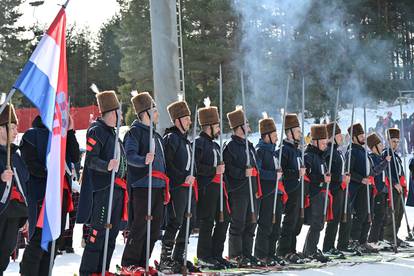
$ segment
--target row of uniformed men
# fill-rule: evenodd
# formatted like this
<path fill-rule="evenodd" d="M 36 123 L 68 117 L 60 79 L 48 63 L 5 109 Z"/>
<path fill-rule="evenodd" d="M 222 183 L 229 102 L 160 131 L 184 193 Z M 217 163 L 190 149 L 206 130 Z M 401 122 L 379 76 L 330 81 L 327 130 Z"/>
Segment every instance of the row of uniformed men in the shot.
<path fill-rule="evenodd" d="M 167 204 L 167 216 L 159 269 L 163 270 L 180 271 L 184 255 L 186 208 L 188 204 L 197 205 L 197 217 L 200 231 L 197 249 L 199 264 L 204 267 L 217 268 L 284 263 L 284 259 L 290 262 L 300 262 L 304 256 L 323 261 L 329 260 L 317 248 L 320 232 L 324 226 L 324 199 L 327 183 L 330 183 L 328 215 L 323 251 L 333 254 L 340 254 L 339 250 L 349 250 L 349 239 L 357 240 L 362 249 L 368 250 L 367 237 L 369 230 L 366 208 L 365 185 L 373 184 L 369 177 L 375 175 L 375 182 L 378 192 L 375 200 L 380 208 L 375 208 L 375 216 L 369 239 L 375 242 L 383 237 L 391 241 L 392 231 L 388 222 L 383 232 L 387 188 L 383 170 L 394 161 L 382 153 L 383 146 L 375 134 L 369 136 L 367 142 L 372 151 L 370 171 L 365 170 L 364 132 L 360 124 L 353 125 L 350 177 L 344 173 L 345 160 L 338 148 L 343 139 L 338 125 L 333 135 L 333 124 L 311 126 L 312 141 L 305 151 L 305 166 L 301 168 L 301 153 L 298 147 L 301 136 L 300 125 L 296 114 L 287 114 L 285 128 L 286 138 L 283 142 L 281 165 L 283 176 L 278 186 L 278 195 L 275 224 L 272 218 L 278 166 L 277 161 L 278 151 L 274 148 L 277 141 L 276 125 L 270 117 L 259 121 L 261 138 L 256 148 L 249 142 L 251 166 L 247 168 L 245 136 L 250 130 L 244 123 L 243 110 L 239 109 L 226 114 L 233 134 L 223 151 L 224 164 L 220 163 L 220 147 L 214 140 L 220 133 L 217 107 L 206 107 L 199 110 L 199 120 L 202 130 L 196 141 L 195 163 L 196 169 L 195 177 L 190 175 L 191 159 L 191 148 L 187 133 L 191 125 L 190 110 L 184 101 L 175 102 L 167 107 L 174 126 L 166 130 L 163 138 L 154 131 L 154 150 L 149 152 L 150 113 L 154 123 L 158 123 L 158 115 L 153 98 L 146 92 L 136 95 L 131 100 L 137 116 L 122 142 L 114 140 L 119 103 L 114 91 L 106 91 L 96 95 L 102 117 L 92 124 L 87 133 L 87 149 L 77 221 L 91 225 L 80 268 L 80 275 L 90 275 L 101 271 L 109 196 L 111 170 L 117 170 L 113 199 L 108 251 L 106 265 L 108 270 L 115 245 L 115 239 L 122 226 L 121 220 L 128 221 L 129 234 L 122 259 L 122 274 L 132 274 L 146 264 L 146 221 L 151 218 L 151 251 L 157 239 L 163 218 L 164 204 Z M 38 126 L 23 136 L 22 149 L 32 146 L 27 163 L 30 171 L 29 188 L 41 179 L 45 185 L 45 168 L 39 169 L 42 151 Z M 302 176 L 306 181 L 307 222 L 310 226 L 302 256 L 296 252 L 296 240 L 303 222 L 300 218 L 301 195 L 300 182 Z M 25 267 L 25 262 L 30 264 L 31 270 L 40 272 L 48 270 L 47 252 L 26 249 L 21 266 L 21 274 L 32 275 Z M 397 155 L 396 165 L 392 171 L 392 182 L 396 190 L 394 201 L 396 206 L 402 205 L 398 192 L 403 191 L 396 179 L 403 175 L 401 161 Z M 335 241 L 345 196 L 349 196 L 349 206 L 354 212 L 353 218 L 340 226 L 338 244 L 335 249 Z M 40 250 L 41 229 L 35 227 L 38 215 L 32 213 L 32 224 L 29 211 L 29 221 L 32 231 L 29 247 Z M 152 216 L 147 218 L 148 184 L 148 163 L 153 165 L 152 182 Z M 220 177 L 223 173 L 224 179 L 224 221 L 220 221 Z M 395 150 L 399 138 L 399 130 L 390 128 L 391 144 Z M 252 255 L 256 225 L 251 219 L 252 208 L 259 217 L 254 253 Z M 229 233 L 229 260 L 224 259 L 222 255 L 228 229 Z M 330 175 L 326 165 L 330 146 L 334 148 Z M 34 198 L 38 208 L 44 196 L 44 189 Z M 2 180 L 15 179 L 8 169 L 2 175 Z M 113 159 L 113 149 L 119 145 L 121 157 Z M 190 186 L 194 187 L 194 198 L 189 201 L 187 191 Z M 251 202 L 248 177 L 251 181 L 254 197 Z M 72 152 L 68 161 L 76 162 L 76 152 Z M 64 193 L 64 202 L 70 202 L 69 193 Z M 349 181 L 349 195 L 345 195 L 345 186 Z M 327 139 L 335 135 L 333 146 Z M 69 139 L 68 143 L 77 144 L 76 140 Z M 397 215 L 397 227 L 402 217 Z M 189 270 L 196 269 L 188 262 Z M 282 211 L 285 215 L 281 225 Z M 40 255 L 46 258 L 33 258 Z"/>

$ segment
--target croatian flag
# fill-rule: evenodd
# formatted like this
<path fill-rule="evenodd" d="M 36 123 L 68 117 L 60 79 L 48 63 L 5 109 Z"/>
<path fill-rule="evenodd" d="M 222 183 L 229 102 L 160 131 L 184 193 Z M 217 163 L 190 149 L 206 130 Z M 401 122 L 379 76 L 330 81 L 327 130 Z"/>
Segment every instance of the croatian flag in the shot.
<path fill-rule="evenodd" d="M 44 35 L 25 66 L 13 87 L 19 89 L 37 108 L 44 124 L 50 131 L 47 150 L 46 166 L 48 171 L 45 197 L 39 218 L 36 226 L 43 228 L 41 245 L 44 250 L 48 250 L 48 245 L 50 241 L 55 240 L 59 237 L 61 229 L 61 216 L 63 185 L 65 170 L 66 134 L 69 120 L 68 107 L 66 48 L 66 18 L 65 9 L 62 7 L 49 29 Z"/>

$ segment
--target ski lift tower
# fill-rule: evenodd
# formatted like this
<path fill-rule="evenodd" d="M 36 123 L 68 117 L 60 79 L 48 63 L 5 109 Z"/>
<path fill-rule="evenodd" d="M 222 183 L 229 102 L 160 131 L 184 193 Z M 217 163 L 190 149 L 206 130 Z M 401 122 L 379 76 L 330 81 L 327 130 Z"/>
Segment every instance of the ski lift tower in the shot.
<path fill-rule="evenodd" d="M 168 0 L 150 0 L 151 35 L 152 45 L 153 76 L 154 84 L 154 95 L 158 110 L 160 110 L 159 115 L 159 123 L 157 129 L 162 134 L 165 128 L 171 125 L 170 119 L 166 109 L 167 105 L 176 100 L 178 94 L 183 88 L 184 81 L 181 82 L 181 74 L 182 54 L 181 39 L 178 38 L 181 36 L 181 19 L 179 22 L 177 17 L 182 15 L 177 12 L 181 12 L 179 2 Z"/>

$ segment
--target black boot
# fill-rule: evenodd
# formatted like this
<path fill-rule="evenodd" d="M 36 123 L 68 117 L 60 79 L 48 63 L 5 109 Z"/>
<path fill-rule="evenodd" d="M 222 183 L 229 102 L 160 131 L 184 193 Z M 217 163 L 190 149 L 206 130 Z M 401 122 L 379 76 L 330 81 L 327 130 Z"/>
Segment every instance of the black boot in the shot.
<path fill-rule="evenodd" d="M 212 270 L 219 270 L 227 268 L 216 259 L 214 258 L 199 258 L 198 261 L 197 265 L 201 268 L 204 268 Z"/>
<path fill-rule="evenodd" d="M 308 256 L 315 260 L 322 263 L 326 263 L 330 261 L 330 258 L 329 258 L 323 254 L 320 250 L 317 250 L 317 252 L 310 256 Z"/>
<path fill-rule="evenodd" d="M 216 260 L 226 268 L 228 269 L 235 268 L 238 266 L 233 262 L 231 262 L 226 259 L 222 257 L 217 257 Z"/>
<path fill-rule="evenodd" d="M 157 269 L 162 272 L 170 272 L 174 264 L 174 262 L 172 259 L 172 253 L 174 244 L 169 242 L 163 242 L 162 245 L 161 253 L 160 262 L 158 265 Z"/>

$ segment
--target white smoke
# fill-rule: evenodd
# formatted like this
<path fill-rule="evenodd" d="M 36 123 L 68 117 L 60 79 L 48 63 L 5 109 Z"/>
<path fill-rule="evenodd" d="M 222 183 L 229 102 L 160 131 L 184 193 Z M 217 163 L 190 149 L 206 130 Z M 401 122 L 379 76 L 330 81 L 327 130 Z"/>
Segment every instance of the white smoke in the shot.
<path fill-rule="evenodd" d="M 329 101 L 328 106 L 320 105 L 324 112 L 333 109 L 336 88 L 339 86 L 341 90 L 341 100 L 351 101 L 358 96 L 358 102 L 363 94 L 365 98 L 367 86 L 364 80 L 383 79 L 386 72 L 383 54 L 390 44 L 386 41 L 378 40 L 371 38 L 361 42 L 363 24 L 351 24 L 352 21 L 348 18 L 350 5 L 346 0 L 277 0 L 257 0 L 251 1 L 233 0 L 233 6 L 235 10 L 241 17 L 241 29 L 242 33 L 240 69 L 245 73 L 249 110 L 256 110 L 256 116 L 260 116 L 262 110 L 267 109 L 271 115 L 276 115 L 284 103 L 287 75 L 292 75 L 286 112 L 299 112 L 301 107 L 301 95 L 302 77 L 306 78 L 305 101 L 321 99 L 321 103 Z M 343 68 L 350 68 L 344 74 Z"/>

